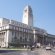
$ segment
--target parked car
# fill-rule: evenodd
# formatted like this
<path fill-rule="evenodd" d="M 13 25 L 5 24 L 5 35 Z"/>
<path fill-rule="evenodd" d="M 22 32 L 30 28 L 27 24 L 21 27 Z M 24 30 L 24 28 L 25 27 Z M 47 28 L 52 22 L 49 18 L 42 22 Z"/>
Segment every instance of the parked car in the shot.
<path fill-rule="evenodd" d="M 51 44 L 49 44 L 46 46 L 46 50 L 51 50 Z"/>
<path fill-rule="evenodd" d="M 46 50 L 51 50 L 51 46 L 46 46 Z"/>

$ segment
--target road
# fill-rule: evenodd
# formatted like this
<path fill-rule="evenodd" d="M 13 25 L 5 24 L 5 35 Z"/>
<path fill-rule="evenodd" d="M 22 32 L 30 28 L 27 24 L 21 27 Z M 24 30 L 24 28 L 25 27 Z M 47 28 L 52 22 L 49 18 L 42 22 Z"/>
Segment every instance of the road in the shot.
<path fill-rule="evenodd" d="M 33 51 L 28 50 L 24 51 L 18 51 L 6 52 L 0 53 L 0 55 L 55 55 L 55 50 L 48 50 L 42 49 L 38 48 L 40 49 L 36 49 Z"/>

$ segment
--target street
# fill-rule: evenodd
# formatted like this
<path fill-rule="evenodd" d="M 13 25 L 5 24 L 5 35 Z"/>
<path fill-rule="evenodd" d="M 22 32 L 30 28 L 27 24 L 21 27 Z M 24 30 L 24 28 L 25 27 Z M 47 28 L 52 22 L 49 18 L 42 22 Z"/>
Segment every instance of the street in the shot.
<path fill-rule="evenodd" d="M 39 48 L 36 49 L 32 51 L 28 50 L 24 51 L 18 51 L 6 52 L 0 53 L 0 55 L 55 55 L 55 50 L 47 50 Z"/>

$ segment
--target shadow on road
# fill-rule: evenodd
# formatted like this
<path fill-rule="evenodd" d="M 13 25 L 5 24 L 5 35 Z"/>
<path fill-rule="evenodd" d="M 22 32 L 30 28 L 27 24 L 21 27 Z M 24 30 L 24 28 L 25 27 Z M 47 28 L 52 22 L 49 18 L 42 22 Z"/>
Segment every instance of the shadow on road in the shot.
<path fill-rule="evenodd" d="M 6 53 L 11 52 L 15 52 L 17 50 L 0 50 L 0 53 Z"/>

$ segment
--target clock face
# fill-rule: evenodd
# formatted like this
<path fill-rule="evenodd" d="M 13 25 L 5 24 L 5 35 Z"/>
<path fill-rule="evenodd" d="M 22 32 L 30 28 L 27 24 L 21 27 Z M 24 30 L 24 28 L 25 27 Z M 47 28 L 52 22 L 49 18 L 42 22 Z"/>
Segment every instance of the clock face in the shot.
<path fill-rule="evenodd" d="M 27 10 L 27 8 L 25 11 L 26 14 Z"/>

